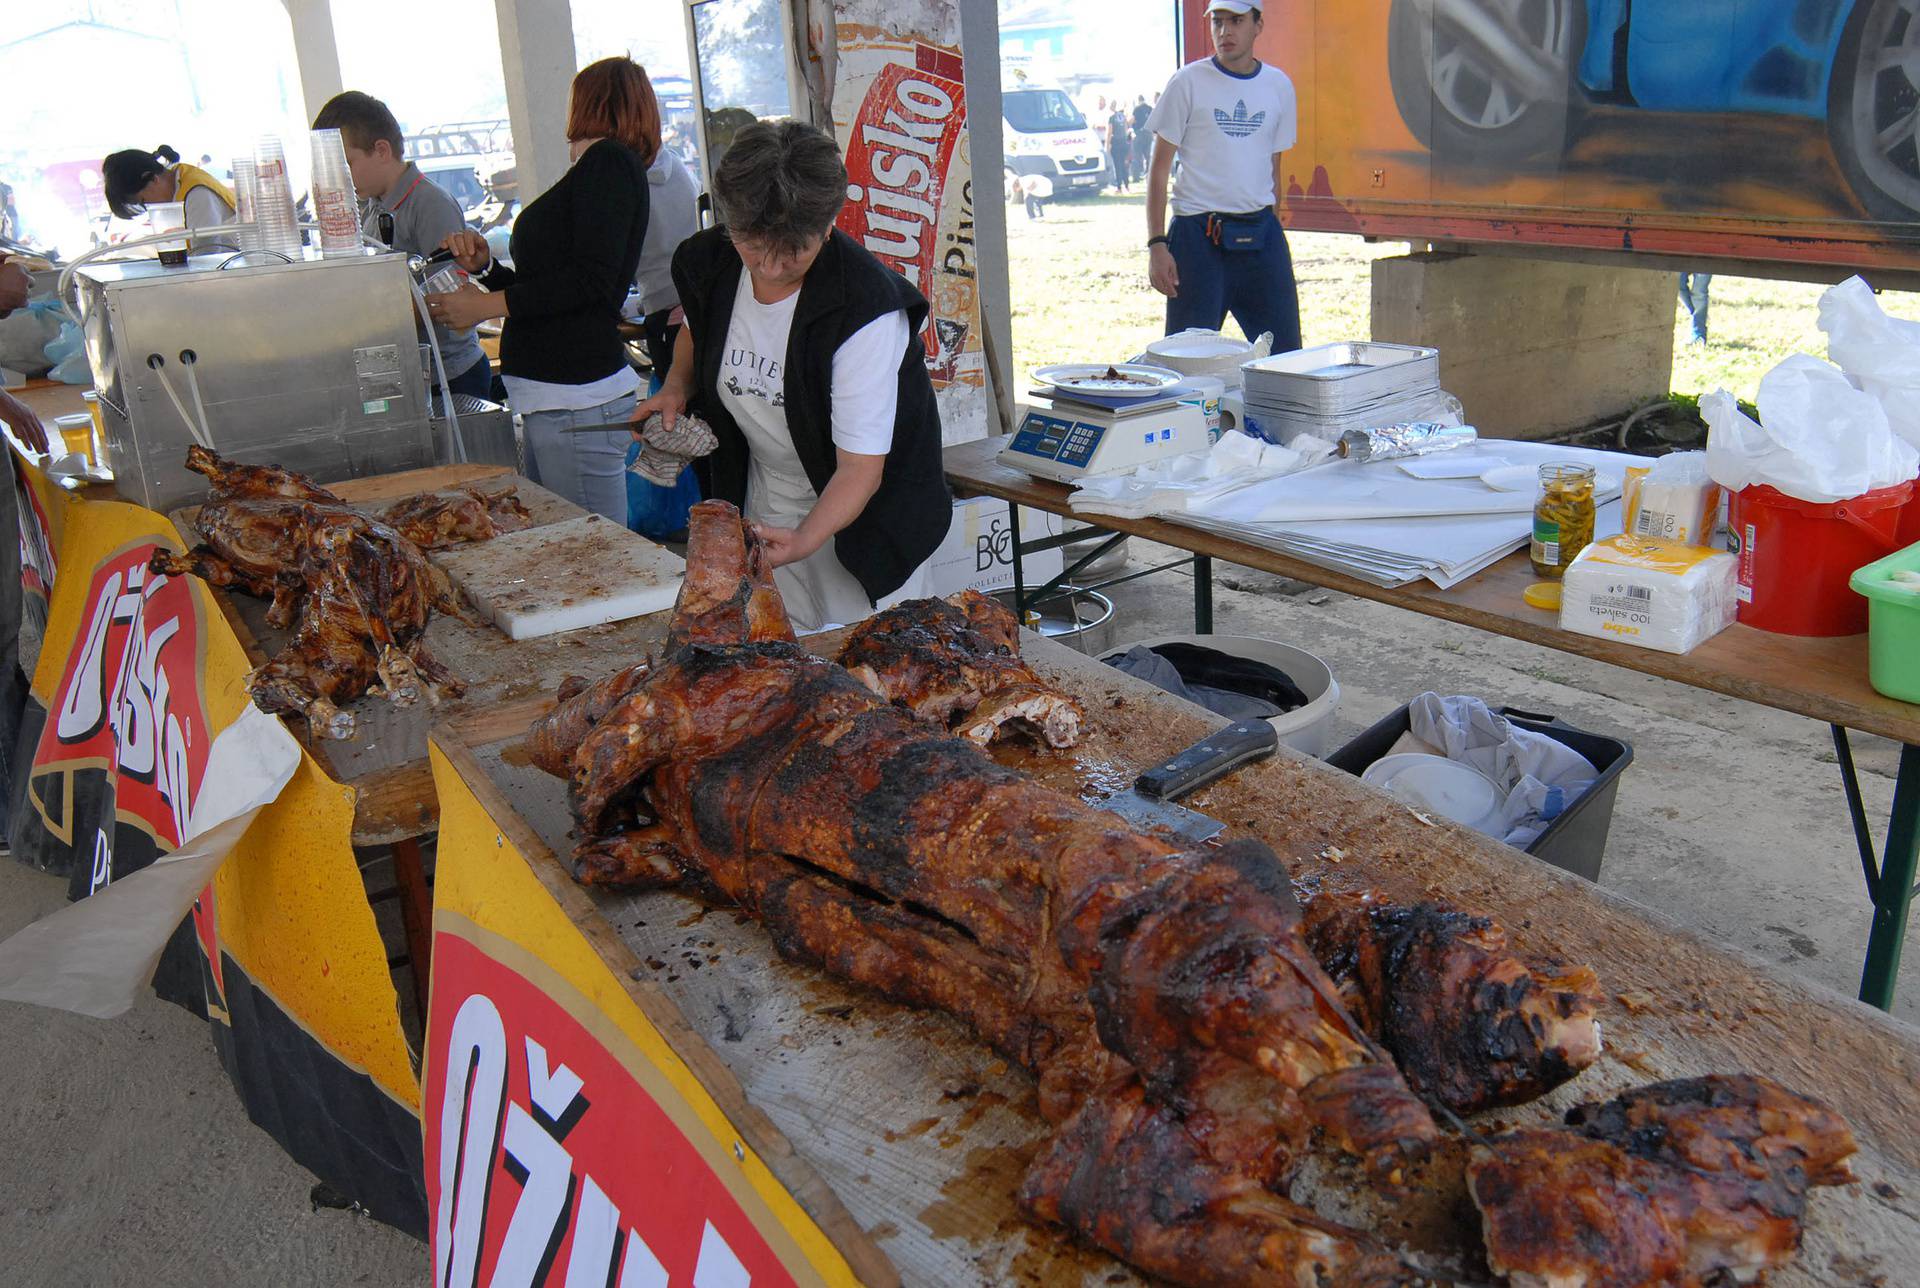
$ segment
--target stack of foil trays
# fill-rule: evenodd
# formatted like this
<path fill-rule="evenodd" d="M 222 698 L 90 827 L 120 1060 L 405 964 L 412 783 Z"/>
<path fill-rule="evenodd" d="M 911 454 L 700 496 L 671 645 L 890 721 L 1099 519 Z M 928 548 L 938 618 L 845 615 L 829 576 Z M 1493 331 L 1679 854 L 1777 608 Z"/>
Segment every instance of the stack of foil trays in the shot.
<path fill-rule="evenodd" d="M 1437 348 L 1370 342 L 1343 342 L 1283 353 L 1244 364 L 1245 427 L 1256 436 L 1284 445 L 1302 433 L 1337 442 L 1344 433 L 1415 421 L 1439 420 L 1459 408 L 1440 387 Z"/>

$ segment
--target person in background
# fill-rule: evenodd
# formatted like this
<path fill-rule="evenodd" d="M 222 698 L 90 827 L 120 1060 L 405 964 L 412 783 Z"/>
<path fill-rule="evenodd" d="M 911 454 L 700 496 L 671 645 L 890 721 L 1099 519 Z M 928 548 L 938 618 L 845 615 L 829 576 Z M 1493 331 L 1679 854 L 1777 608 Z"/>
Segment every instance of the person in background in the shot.
<path fill-rule="evenodd" d="M 188 229 L 204 229 L 234 221 L 236 202 L 228 187 L 202 167 L 180 162 L 179 154 L 165 143 L 151 152 L 124 150 L 109 155 L 102 163 L 103 190 L 112 213 L 122 219 L 135 219 L 151 204 L 181 202 Z"/>
<path fill-rule="evenodd" d="M 17 735 L 26 704 L 29 683 L 21 667 L 20 638 L 23 610 L 23 593 L 20 560 L 21 556 L 13 452 L 0 445 L 0 531 L 8 538 L 0 543 L 0 840 L 8 835 L 11 784 Z M 6 425 L 19 445 L 44 456 L 50 448 L 45 431 L 33 410 L 5 391 L 0 389 L 0 422 Z M 31 276 L 18 264 L 0 256 L 0 318 L 25 305 L 31 292 Z"/>
<path fill-rule="evenodd" d="M 1045 205 L 1054 196 L 1054 186 L 1049 178 L 1038 174 L 1025 177 L 1023 193 L 1027 217 L 1031 220 L 1045 220 Z"/>
<path fill-rule="evenodd" d="M 1148 122 L 1154 148 L 1146 201 L 1150 283 L 1167 298 L 1166 329 L 1169 334 L 1189 328 L 1218 329 L 1229 312 L 1250 340 L 1271 331 L 1275 354 L 1301 347 L 1297 290 L 1286 239 L 1278 217 L 1283 152 L 1295 142 L 1297 127 L 1295 91 L 1287 75 L 1255 58 L 1252 46 L 1262 27 L 1261 0 L 1212 0 L 1208 13 L 1216 55 L 1181 67 L 1173 76 Z M 1184 161 L 1172 195 L 1174 219 L 1167 224 L 1168 179 L 1177 154 Z"/>
<path fill-rule="evenodd" d="M 368 202 L 363 231 L 400 251 L 419 256 L 430 255 L 466 225 L 459 203 L 425 177 L 416 164 L 404 158 L 404 137 L 396 118 L 384 102 L 360 91 L 346 91 L 328 101 L 314 119 L 312 129 L 339 129 L 356 192 Z M 492 394 L 492 371 L 475 332 L 436 324 L 434 330 L 451 392 L 487 400 Z M 430 374 L 430 382 L 437 387 L 437 377 Z M 381 235 L 390 226 L 391 237 Z"/>
<path fill-rule="evenodd" d="M 1690 325 L 1690 344 L 1703 345 L 1708 341 L 1709 292 L 1713 274 L 1694 272 L 1683 272 L 1679 274 L 1678 286 L 1679 300 L 1688 317 Z"/>
<path fill-rule="evenodd" d="M 1131 137 L 1127 114 L 1117 105 L 1107 121 L 1109 151 L 1117 190 L 1123 192 L 1129 191 L 1129 175 L 1132 151 Z"/>
<path fill-rule="evenodd" d="M 1148 126 L 1152 111 L 1143 95 L 1138 97 L 1135 106 L 1131 109 L 1129 123 L 1132 134 L 1132 153 L 1133 177 L 1136 182 L 1145 177 L 1150 164 L 1153 136 Z"/>
<path fill-rule="evenodd" d="M 645 71 L 625 56 L 589 64 L 573 78 L 567 129 L 573 166 L 554 185 L 521 209 L 509 242 L 513 268 L 495 262 L 480 232 L 456 231 L 443 242 L 460 265 L 486 285 L 427 296 L 433 319 L 460 330 L 493 318 L 503 319 L 499 361 L 510 405 L 521 414 L 530 467 L 536 481 L 572 502 L 624 525 L 627 513 L 625 473 L 626 432 L 640 378 L 627 361 L 618 329 L 621 309 L 638 267 L 650 217 L 648 169 L 659 150 L 661 125 L 657 101 Z"/>
<path fill-rule="evenodd" d="M 0 421 L 10 429 L 14 438 L 23 446 L 37 453 L 46 454 L 49 450 L 49 444 L 44 427 L 32 409 L 11 394 L 0 389 Z M 27 304 L 32 288 L 31 274 L 7 256 L 0 256 L 0 319 Z M 11 479 L 5 481 L 7 496 L 11 497 Z M 13 529 L 0 527 L 0 532 L 11 534 Z M 17 542 L 7 541 L 0 545 L 17 546 Z M 16 590 L 18 579 L 17 574 L 14 579 Z"/>
<path fill-rule="evenodd" d="M 740 506 L 764 543 L 788 614 L 798 630 L 815 630 L 863 619 L 878 605 L 923 593 L 927 564 L 951 525 L 952 505 L 941 463 L 941 425 L 920 337 L 930 309 L 919 290 L 834 226 L 847 195 L 848 174 L 832 136 L 800 122 L 752 123 L 738 130 L 714 177 L 713 190 L 723 226 L 695 234 L 676 253 L 672 270 L 687 314 L 670 375 L 660 391 L 635 409 L 636 427 L 656 411 L 671 425 L 687 409 L 708 421 L 720 443 L 705 466 L 707 494 Z"/>
<path fill-rule="evenodd" d="M 680 156 L 672 148 L 662 145 L 648 168 L 649 214 L 646 234 L 634 283 L 639 299 L 640 315 L 649 355 L 656 375 L 663 380 L 671 366 L 674 343 L 683 320 L 678 293 L 672 278 L 671 261 L 680 244 L 699 230 L 698 182 Z"/>

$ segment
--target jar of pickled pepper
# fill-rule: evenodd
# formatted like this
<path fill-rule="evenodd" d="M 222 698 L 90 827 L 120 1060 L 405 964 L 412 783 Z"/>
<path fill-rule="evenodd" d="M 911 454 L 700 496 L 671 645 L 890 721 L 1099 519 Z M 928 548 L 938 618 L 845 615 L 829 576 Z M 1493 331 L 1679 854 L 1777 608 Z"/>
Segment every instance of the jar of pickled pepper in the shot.
<path fill-rule="evenodd" d="M 1543 464 L 1538 471 L 1540 488 L 1534 510 L 1534 523 L 1529 555 L 1534 571 L 1543 578 L 1559 579 L 1573 560 L 1593 539 L 1596 515 L 1594 469 L 1589 464 Z"/>

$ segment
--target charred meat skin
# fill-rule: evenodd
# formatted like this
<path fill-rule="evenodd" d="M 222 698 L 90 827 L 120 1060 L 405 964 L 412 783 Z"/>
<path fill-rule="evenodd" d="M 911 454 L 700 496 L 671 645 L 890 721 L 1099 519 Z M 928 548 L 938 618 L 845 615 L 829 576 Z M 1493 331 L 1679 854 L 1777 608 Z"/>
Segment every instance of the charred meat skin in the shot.
<path fill-rule="evenodd" d="M 1066 747 L 1076 743 L 1084 714 L 1077 702 L 1047 685 L 1019 655 L 1017 621 L 1009 610 L 988 596 L 969 590 L 947 598 L 906 601 L 875 615 L 849 630 L 839 661 L 873 690 L 941 727 L 956 730 L 983 746 L 1015 722 L 1037 730 L 1051 746 Z"/>
<path fill-rule="evenodd" d="M 532 525 L 532 516 L 513 487 L 491 492 L 474 487 L 456 487 L 417 495 L 396 503 L 385 512 L 383 520 L 422 550 L 440 550 L 526 529 Z"/>
<path fill-rule="evenodd" d="M 1380 1288 L 1421 1282 L 1414 1273 L 1358 1232 L 1344 1229 L 1270 1191 L 1255 1178 L 1219 1162 L 1205 1142 L 1206 1128 L 1150 1101 L 1136 1082 L 1090 1095 L 1036 1159 L 1023 1182 L 1019 1198 L 1028 1209 L 1155 1276 L 1174 1283 L 1244 1288 L 1318 1288 L 1322 1285 Z"/>
<path fill-rule="evenodd" d="M 1758 1077 L 1737 1075 L 1689 1079 L 1638 1088 L 1603 1104 L 1580 1105 L 1566 1116 L 1571 1130 L 1531 1130 L 1496 1137 L 1473 1149 L 1467 1178 L 1482 1219 L 1489 1263 L 1516 1285 L 1617 1288 L 1650 1283 L 1695 1288 L 1751 1279 L 1789 1260 L 1800 1244 L 1809 1186 L 1847 1183 L 1852 1177 L 1845 1160 L 1857 1147 L 1844 1122 L 1826 1106 Z"/>
<path fill-rule="evenodd" d="M 1461 1114 L 1530 1101 L 1573 1077 L 1599 1057 L 1601 1039 L 1595 1014 L 1600 992 L 1593 973 L 1583 967 L 1557 973 L 1528 966 L 1508 949 L 1504 932 L 1496 923 L 1435 902 L 1396 906 L 1375 893 L 1324 894 L 1307 905 L 1307 936 L 1317 959 L 1340 987 L 1342 999 L 1368 1032 L 1385 1046 L 1416 1092 Z"/>

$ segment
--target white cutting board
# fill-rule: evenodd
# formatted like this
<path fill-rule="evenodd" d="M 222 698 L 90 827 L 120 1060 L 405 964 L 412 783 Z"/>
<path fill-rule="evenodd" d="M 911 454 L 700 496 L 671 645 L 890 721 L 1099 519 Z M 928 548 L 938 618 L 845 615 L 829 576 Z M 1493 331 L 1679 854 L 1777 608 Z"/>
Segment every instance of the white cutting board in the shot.
<path fill-rule="evenodd" d="M 589 626 L 630 619 L 672 607 L 684 576 L 684 561 L 668 550 L 599 515 L 588 515 L 497 537 L 431 555 L 480 612 L 514 640 L 543 637 Z"/>

